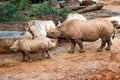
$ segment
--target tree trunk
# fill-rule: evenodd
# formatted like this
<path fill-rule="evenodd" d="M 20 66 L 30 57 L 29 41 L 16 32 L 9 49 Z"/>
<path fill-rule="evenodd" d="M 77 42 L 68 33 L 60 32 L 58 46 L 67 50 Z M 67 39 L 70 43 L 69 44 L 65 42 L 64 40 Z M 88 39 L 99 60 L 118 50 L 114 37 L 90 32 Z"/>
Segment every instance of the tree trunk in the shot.
<path fill-rule="evenodd" d="M 85 6 L 80 6 L 76 7 L 71 7 L 70 9 L 75 11 L 78 10 L 85 8 L 87 7 Z"/>
<path fill-rule="evenodd" d="M 102 9 L 103 5 L 104 4 L 95 4 L 91 6 L 88 6 L 88 7 L 78 10 L 77 11 L 77 12 L 82 13 L 92 11 Z"/>

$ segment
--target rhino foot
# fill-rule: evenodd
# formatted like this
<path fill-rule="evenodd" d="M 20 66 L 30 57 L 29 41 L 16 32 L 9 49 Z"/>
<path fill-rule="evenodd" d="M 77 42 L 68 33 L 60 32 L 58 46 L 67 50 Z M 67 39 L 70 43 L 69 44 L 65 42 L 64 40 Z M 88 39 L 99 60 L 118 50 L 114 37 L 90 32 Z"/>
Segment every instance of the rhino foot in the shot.
<path fill-rule="evenodd" d="M 102 52 L 102 49 L 100 48 L 96 51 L 98 52 Z"/>
<path fill-rule="evenodd" d="M 23 58 L 22 62 L 26 62 L 28 60 L 24 59 Z"/>
<path fill-rule="evenodd" d="M 31 60 L 26 61 L 30 63 L 33 61 Z"/>
<path fill-rule="evenodd" d="M 78 52 L 83 53 L 85 52 L 85 50 L 81 50 Z"/>
<path fill-rule="evenodd" d="M 50 55 L 48 58 L 47 56 L 47 59 L 51 59 Z"/>
<path fill-rule="evenodd" d="M 105 48 L 105 50 L 109 50 L 108 51 L 112 49 L 108 48 Z"/>
<path fill-rule="evenodd" d="M 71 53 L 71 54 L 75 52 L 72 50 L 71 50 L 67 53 Z"/>

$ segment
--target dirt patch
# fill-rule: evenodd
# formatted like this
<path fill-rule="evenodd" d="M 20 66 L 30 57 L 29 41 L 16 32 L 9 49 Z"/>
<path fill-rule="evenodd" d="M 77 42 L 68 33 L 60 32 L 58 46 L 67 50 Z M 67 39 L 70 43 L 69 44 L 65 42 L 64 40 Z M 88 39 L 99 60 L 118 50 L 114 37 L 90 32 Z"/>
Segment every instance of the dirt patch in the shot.
<path fill-rule="evenodd" d="M 17 30 L 21 31 L 24 31 L 25 29 L 24 28 L 25 22 L 12 21 L 10 22 L 0 22 L 0 30 L 3 31 L 1 30 L 8 31 L 19 31 Z"/>
<path fill-rule="evenodd" d="M 92 80 L 97 80 L 95 79 L 104 80 L 119 80 L 120 76 L 120 58 L 119 60 L 120 52 L 120 42 L 119 37 L 116 37 L 115 40 L 111 41 L 113 42 L 112 49 L 111 51 L 104 51 L 99 53 L 97 52 L 96 51 L 100 44 L 101 40 L 95 41 L 97 42 L 88 43 L 84 43 L 85 48 L 86 52 L 84 53 L 79 53 L 79 47 L 77 46 L 74 54 L 69 54 L 68 51 L 70 48 L 70 43 L 62 43 L 64 44 L 51 51 L 50 56 L 51 54 L 51 59 L 42 60 L 39 60 L 39 54 L 31 54 L 32 59 L 33 61 L 32 63 L 22 62 L 21 63 L 22 57 L 23 56 L 19 53 L 0 54 L 0 79 L 3 80 L 27 80 L 25 79 L 32 80 L 57 80 L 55 79 L 62 80 L 70 80 L 68 79 L 75 80 L 85 79 Z M 117 36 L 119 36 L 118 34 Z"/>

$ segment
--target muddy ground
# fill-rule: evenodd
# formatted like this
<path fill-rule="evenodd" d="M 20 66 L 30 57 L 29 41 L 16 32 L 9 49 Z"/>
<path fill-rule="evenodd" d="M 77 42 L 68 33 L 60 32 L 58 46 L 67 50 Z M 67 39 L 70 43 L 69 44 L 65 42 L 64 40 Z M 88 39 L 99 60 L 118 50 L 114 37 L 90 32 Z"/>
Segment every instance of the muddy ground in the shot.
<path fill-rule="evenodd" d="M 97 48 L 100 46 L 101 40 L 99 40 L 95 42 L 91 42 L 89 43 L 85 42 L 84 45 L 86 52 L 84 53 L 79 53 L 79 47 L 77 46 L 74 54 L 69 54 L 68 51 L 70 48 L 70 42 L 66 41 L 63 41 L 61 45 L 62 46 L 57 47 L 53 50 L 52 50 L 50 54 L 52 59 L 40 60 L 39 55 L 41 54 L 31 54 L 32 59 L 33 61 L 32 63 L 22 62 L 21 63 L 22 57 L 22 56 L 20 52 L 16 53 L 8 52 L 10 53 L 0 53 L 0 80 L 120 80 L 120 33 L 116 33 L 116 35 L 115 39 L 112 40 L 113 44 L 110 52 L 105 50 L 102 52 L 96 52 Z M 117 6 L 114 2 L 115 5 L 111 5 L 110 0 L 107 3 L 107 0 L 101 0 L 105 5 L 103 9 L 102 10 L 84 13 L 82 14 L 88 18 L 86 19 L 92 19 L 107 16 L 113 16 L 120 15 L 120 6 L 117 2 Z M 16 24 L 11 24 L 12 27 L 7 26 L 7 28 L 0 27 L 2 31 L 3 30 L 13 30 L 15 25 Z M 16 30 L 23 30 L 23 27 L 19 26 L 22 24 L 20 23 L 15 29 Z M 115 0 L 118 1 L 120 2 L 119 0 Z"/>

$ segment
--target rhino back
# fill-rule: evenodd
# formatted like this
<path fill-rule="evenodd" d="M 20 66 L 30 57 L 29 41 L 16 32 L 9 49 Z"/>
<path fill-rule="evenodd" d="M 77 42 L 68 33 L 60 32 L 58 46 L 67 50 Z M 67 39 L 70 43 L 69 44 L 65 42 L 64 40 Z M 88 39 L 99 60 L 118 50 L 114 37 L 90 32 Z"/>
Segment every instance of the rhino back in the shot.
<path fill-rule="evenodd" d="M 47 42 L 46 42 L 42 40 L 37 39 L 39 40 L 37 40 L 25 39 L 20 41 L 20 45 L 19 45 L 21 50 L 25 51 L 34 52 L 38 52 L 40 50 L 44 49 L 48 47 Z"/>
<path fill-rule="evenodd" d="M 65 34 L 67 37 L 75 39 L 81 39 L 85 41 L 94 41 L 103 36 L 112 34 L 113 30 L 112 24 L 111 23 L 107 21 L 108 22 L 101 20 L 90 20 L 84 21 L 76 19 L 68 21 L 64 23 L 63 22 L 62 30 Z"/>

